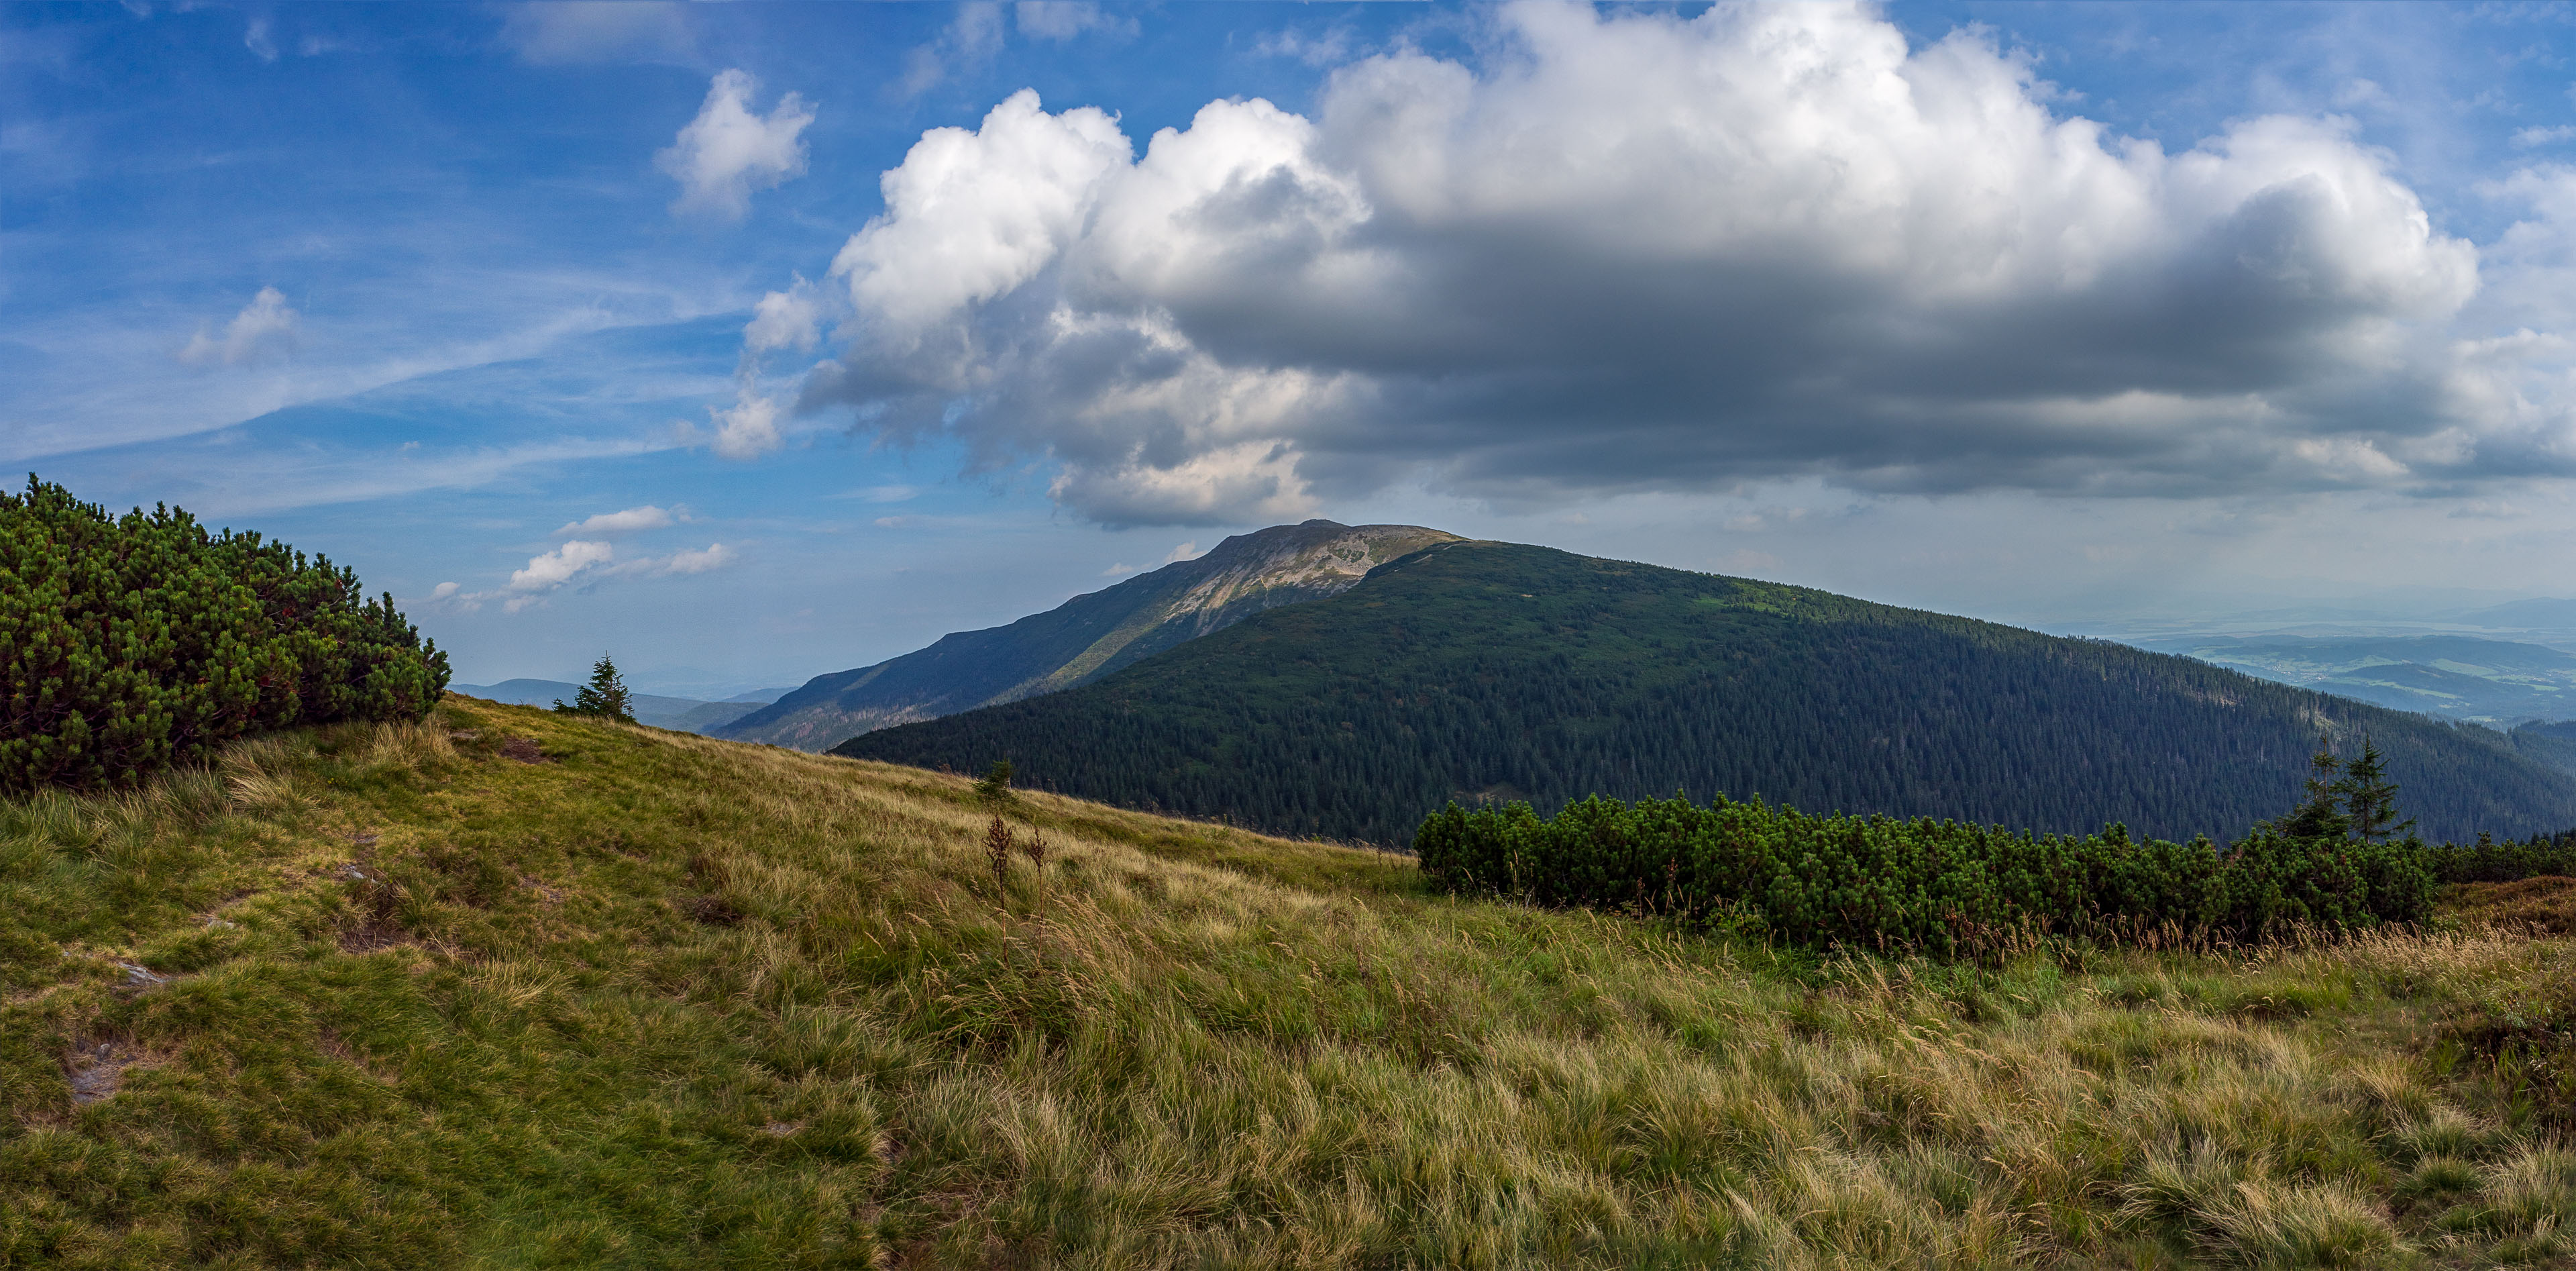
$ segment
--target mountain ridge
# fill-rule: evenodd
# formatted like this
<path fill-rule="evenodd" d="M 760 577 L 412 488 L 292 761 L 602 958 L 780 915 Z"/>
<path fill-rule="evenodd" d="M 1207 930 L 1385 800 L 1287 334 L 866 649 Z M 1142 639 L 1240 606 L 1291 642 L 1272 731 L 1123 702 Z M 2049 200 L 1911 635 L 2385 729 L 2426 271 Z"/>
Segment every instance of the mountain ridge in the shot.
<path fill-rule="evenodd" d="M 819 751 L 858 733 L 1071 688 L 1269 609 L 1330 597 L 1357 583 L 1373 567 L 1432 544 L 1460 540 L 1444 531 L 1401 525 L 1348 526 L 1317 519 L 1229 537 L 1202 556 L 1143 574 L 1002 626 L 947 635 L 923 649 L 865 667 L 819 676 L 770 705 L 714 730 L 713 735 Z"/>
<path fill-rule="evenodd" d="M 2321 730 L 2346 747 L 2371 733 L 2430 837 L 2518 836 L 2576 825 L 2576 780 L 2511 735 L 2430 720 L 2107 641 L 2073 639 L 1806 589 L 1500 543 L 1454 541 L 1386 563 L 1338 597 L 1266 613 L 1069 691 L 852 737 L 833 754 L 969 771 L 1006 757 L 1032 782 L 1079 797 L 1239 821 L 1275 832 L 1401 843 L 1424 815 L 1452 798 L 1528 798 L 1545 808 L 1587 795 L 1762 797 L 1813 811 L 1923 815 L 2076 833 L 2116 820 L 2157 838 L 2232 837 L 2293 805 Z"/>
<path fill-rule="evenodd" d="M 637 722 L 670 729 L 703 734 L 767 704 L 775 697 L 770 691 L 760 690 L 719 701 L 638 692 L 630 694 L 630 710 Z M 555 701 L 574 702 L 582 686 L 570 682 L 521 677 L 489 685 L 451 684 L 449 691 L 506 704 L 547 706 Z"/>

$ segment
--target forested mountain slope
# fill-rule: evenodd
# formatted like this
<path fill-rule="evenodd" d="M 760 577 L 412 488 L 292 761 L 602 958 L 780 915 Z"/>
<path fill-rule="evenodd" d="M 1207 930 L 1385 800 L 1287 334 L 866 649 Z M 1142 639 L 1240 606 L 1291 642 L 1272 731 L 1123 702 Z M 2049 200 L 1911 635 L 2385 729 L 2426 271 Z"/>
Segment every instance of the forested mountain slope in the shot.
<path fill-rule="evenodd" d="M 1452 798 L 1529 798 L 1545 808 L 1588 794 L 1759 797 L 1809 810 L 1931 815 L 2065 832 L 2121 821 L 2143 835 L 2228 837 L 2291 806 L 2321 731 L 2350 744 L 2371 733 L 2428 837 L 2517 836 L 2576 824 L 2576 778 L 2516 751 L 2508 738 L 2261 680 L 2180 657 L 1871 603 L 1817 591 L 1496 543 L 1455 542 L 1386 565 L 1337 598 L 1264 614 L 1072 691 L 855 737 L 834 753 L 966 771 L 1008 757 L 1026 780 L 1081 797 L 1238 820 L 1274 831 L 1401 843 L 1425 813 Z"/>
<path fill-rule="evenodd" d="M 818 677 L 771 705 L 709 732 L 724 737 L 818 751 L 859 732 L 1072 687 L 1270 608 L 1328 597 L 1356 583 L 1374 566 L 1455 536 L 1422 527 L 1386 525 L 1352 527 L 1321 519 L 1232 537 L 1198 559 L 1167 566 L 999 628 L 950 634 L 927 648 L 871 666 Z"/>

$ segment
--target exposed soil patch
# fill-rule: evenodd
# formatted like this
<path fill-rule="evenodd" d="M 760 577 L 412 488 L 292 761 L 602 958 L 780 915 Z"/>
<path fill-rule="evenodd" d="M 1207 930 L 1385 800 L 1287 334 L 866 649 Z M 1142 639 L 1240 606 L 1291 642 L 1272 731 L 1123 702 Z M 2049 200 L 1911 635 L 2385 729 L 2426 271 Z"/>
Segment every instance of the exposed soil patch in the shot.
<path fill-rule="evenodd" d="M 544 754 L 533 738 L 513 736 L 505 740 L 500 747 L 500 751 L 504 756 L 522 763 L 531 764 L 554 763 L 559 761 Z"/>
<path fill-rule="evenodd" d="M 685 903 L 684 909 L 691 919 L 702 924 L 717 926 L 732 926 L 742 921 L 744 915 L 719 896 L 703 895 L 691 899 Z"/>
<path fill-rule="evenodd" d="M 104 1041 L 75 1048 L 65 1060 L 67 1078 L 75 1104 L 89 1104 L 111 1097 L 120 1090 L 124 1071 L 145 1058 L 141 1053 L 119 1042 Z"/>
<path fill-rule="evenodd" d="M 411 944 L 410 934 L 388 922 L 370 922 L 361 926 L 342 928 L 337 935 L 338 946 L 344 953 L 363 954 L 387 948 Z"/>

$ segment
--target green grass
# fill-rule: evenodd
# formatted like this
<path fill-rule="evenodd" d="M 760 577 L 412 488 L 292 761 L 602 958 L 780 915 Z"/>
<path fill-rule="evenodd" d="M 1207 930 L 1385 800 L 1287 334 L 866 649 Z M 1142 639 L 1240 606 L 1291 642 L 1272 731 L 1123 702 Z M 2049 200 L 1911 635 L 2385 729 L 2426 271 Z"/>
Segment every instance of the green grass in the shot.
<path fill-rule="evenodd" d="M 0 803 L 0 1266 L 2183 1266 L 2568 1265 L 2576 1180 L 2552 1045 L 2576 995 L 2565 942 L 2481 926 L 2220 956 L 2043 948 L 1999 966 L 1829 959 L 1701 938 L 1622 919 L 1434 896 L 1405 860 L 1025 794 L 1014 824 L 1052 844 L 1043 876 L 1019 859 L 996 889 L 969 780 L 451 699 L 425 728 L 339 728 L 264 739 L 130 797 Z"/>

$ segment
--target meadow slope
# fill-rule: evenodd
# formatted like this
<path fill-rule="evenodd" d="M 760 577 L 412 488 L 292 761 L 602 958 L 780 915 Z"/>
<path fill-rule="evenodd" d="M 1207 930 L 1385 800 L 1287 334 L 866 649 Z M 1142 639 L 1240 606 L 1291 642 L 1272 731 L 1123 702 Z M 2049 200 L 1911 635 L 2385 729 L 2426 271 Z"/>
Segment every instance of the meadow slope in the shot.
<path fill-rule="evenodd" d="M 132 796 L 0 804 L 0 1266 L 1154 1266 L 1383 1267 L 2455 1265 L 2568 1262 L 2576 1185 L 2558 1057 L 2576 987 L 2566 944 L 2456 919 L 2443 931 L 2226 955 L 2040 949 L 1992 967 L 1817 958 L 1620 919 L 1429 895 L 1407 860 L 1024 794 L 1014 827 L 1049 844 L 1042 871 L 1015 857 L 997 885 L 967 780 L 449 699 L 426 726 L 346 726 L 256 740 Z M 2551 896 L 2526 884 L 2487 911 L 2545 917 Z"/>

